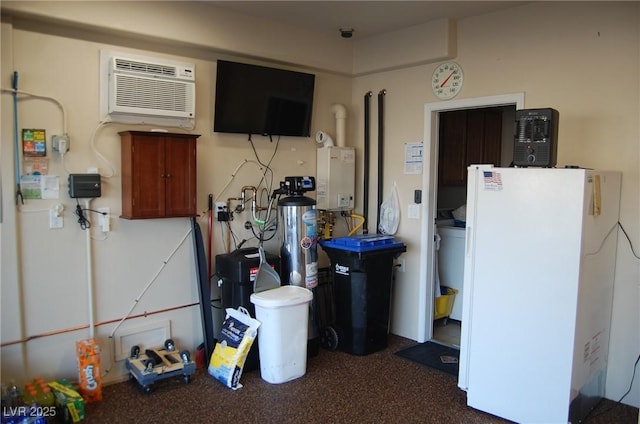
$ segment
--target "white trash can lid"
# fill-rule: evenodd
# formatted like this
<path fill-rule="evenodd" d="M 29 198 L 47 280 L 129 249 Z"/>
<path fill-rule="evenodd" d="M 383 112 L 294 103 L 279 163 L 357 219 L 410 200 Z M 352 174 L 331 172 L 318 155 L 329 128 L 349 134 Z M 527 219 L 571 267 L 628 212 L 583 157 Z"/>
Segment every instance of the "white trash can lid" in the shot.
<path fill-rule="evenodd" d="M 251 294 L 250 299 L 251 302 L 256 305 L 265 308 L 278 308 L 288 306 L 293 306 L 309 302 L 313 299 L 313 294 L 311 290 L 299 286 L 285 285 L 277 288 Z"/>

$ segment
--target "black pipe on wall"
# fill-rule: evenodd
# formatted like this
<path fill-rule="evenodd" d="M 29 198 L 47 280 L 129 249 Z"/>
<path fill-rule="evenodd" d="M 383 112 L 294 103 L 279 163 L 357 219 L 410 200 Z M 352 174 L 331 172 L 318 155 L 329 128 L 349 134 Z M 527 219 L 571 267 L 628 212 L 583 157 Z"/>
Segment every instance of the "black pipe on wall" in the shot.
<path fill-rule="evenodd" d="M 380 218 L 380 207 L 383 201 L 383 179 L 384 165 L 383 161 L 384 145 L 384 97 L 386 94 L 386 90 L 382 89 L 378 95 L 378 188 L 377 209 L 378 207 L 376 232 L 379 232 Z"/>
<path fill-rule="evenodd" d="M 370 158 L 369 156 L 370 132 L 369 128 L 370 124 L 370 100 L 372 96 L 372 92 L 370 91 L 364 94 L 364 159 L 363 163 L 364 167 L 363 172 L 363 219 L 363 234 L 368 234 L 368 229 L 369 183 L 369 164 Z"/>

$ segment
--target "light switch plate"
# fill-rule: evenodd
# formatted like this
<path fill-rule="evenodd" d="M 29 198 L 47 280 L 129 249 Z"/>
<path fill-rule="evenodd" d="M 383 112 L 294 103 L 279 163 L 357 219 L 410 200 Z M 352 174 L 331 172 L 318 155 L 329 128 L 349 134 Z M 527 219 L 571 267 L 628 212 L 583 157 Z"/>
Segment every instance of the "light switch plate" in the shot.
<path fill-rule="evenodd" d="M 419 219 L 420 217 L 420 206 L 417 204 L 409 204 L 407 211 L 408 215 L 408 218 L 413 219 Z"/>

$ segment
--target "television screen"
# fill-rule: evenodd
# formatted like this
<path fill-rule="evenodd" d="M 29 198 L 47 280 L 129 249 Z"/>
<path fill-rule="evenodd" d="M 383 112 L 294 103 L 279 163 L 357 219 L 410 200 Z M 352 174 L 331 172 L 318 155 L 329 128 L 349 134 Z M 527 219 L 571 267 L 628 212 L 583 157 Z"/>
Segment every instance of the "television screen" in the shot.
<path fill-rule="evenodd" d="M 315 75 L 311 74 L 220 60 L 217 60 L 217 72 L 214 117 L 214 132 L 309 137 L 313 102 Z"/>

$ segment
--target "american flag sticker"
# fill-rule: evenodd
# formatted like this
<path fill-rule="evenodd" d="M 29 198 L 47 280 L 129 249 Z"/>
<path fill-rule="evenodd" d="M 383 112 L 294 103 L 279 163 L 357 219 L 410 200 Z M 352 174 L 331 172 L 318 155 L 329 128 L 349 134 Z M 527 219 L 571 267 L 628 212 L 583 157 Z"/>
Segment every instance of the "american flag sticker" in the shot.
<path fill-rule="evenodd" d="M 483 171 L 484 177 L 484 186 L 485 190 L 502 190 L 502 181 L 500 173 L 491 171 Z"/>

